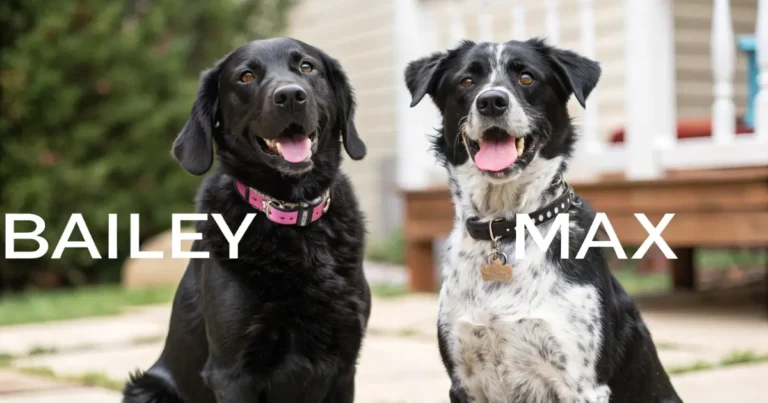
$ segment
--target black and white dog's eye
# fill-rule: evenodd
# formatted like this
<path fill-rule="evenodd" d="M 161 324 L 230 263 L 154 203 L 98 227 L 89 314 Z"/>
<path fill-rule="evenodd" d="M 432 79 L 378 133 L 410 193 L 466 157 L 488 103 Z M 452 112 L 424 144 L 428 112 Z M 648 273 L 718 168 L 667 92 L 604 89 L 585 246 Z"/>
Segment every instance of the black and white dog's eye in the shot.
<path fill-rule="evenodd" d="M 534 80 L 533 76 L 529 73 L 522 73 L 519 79 L 519 83 L 526 86 L 531 85 L 534 81 Z"/>
<path fill-rule="evenodd" d="M 465 88 L 467 88 L 471 87 L 474 83 L 474 81 L 470 78 L 465 78 L 461 81 L 460 85 Z"/>
<path fill-rule="evenodd" d="M 312 64 L 308 62 L 303 62 L 300 66 L 300 68 L 301 72 L 305 73 L 309 73 L 313 71 L 313 69 L 314 69 Z"/>

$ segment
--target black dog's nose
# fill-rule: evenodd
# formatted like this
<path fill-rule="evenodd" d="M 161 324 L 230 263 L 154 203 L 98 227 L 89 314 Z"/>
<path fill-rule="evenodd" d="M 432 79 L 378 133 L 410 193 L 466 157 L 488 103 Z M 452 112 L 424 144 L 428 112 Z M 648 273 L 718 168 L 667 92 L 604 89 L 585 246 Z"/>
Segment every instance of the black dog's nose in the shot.
<path fill-rule="evenodd" d="M 297 110 L 304 106 L 307 98 L 307 94 L 305 90 L 296 84 L 290 84 L 277 88 L 273 95 L 273 101 L 275 105 L 293 110 Z"/>
<path fill-rule="evenodd" d="M 509 100 L 508 96 L 505 92 L 497 90 L 490 90 L 481 94 L 476 101 L 476 107 L 481 115 L 489 117 L 498 117 L 503 114 L 509 104 Z"/>

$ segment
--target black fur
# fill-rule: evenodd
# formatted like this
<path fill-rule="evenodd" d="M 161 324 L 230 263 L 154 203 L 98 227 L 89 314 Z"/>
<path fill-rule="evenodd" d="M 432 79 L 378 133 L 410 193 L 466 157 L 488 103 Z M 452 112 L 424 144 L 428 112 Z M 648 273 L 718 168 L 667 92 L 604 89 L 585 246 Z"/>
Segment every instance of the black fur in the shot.
<path fill-rule="evenodd" d="M 551 244 L 546 256 L 563 280 L 545 292 L 556 297 L 568 283 L 595 285 L 601 300 L 602 345 L 597 363 L 586 361 L 583 365 L 596 367 L 598 384 L 607 384 L 611 390 L 610 403 L 636 403 L 681 402 L 660 362 L 650 334 L 633 301 L 609 270 L 602 250 L 591 248 L 583 260 L 574 259 L 587 232 L 570 232 L 571 249 L 568 260 L 561 260 L 559 234 Z M 522 174 L 535 155 L 547 159 L 562 156 L 564 162 L 570 158 L 577 137 L 565 104 L 573 94 L 582 106 L 599 79 L 601 71 L 599 64 L 569 51 L 553 48 L 538 38 L 524 42 L 512 41 L 503 44 L 505 77 L 491 84 L 505 88 L 517 99 L 527 115 L 534 117 L 532 132 L 526 136 L 526 150 L 508 171 L 512 174 Z M 464 165 L 470 156 L 462 142 L 460 125 L 465 120 L 478 93 L 484 89 L 499 58 L 490 49 L 496 49 L 486 43 L 464 41 L 457 48 L 432 54 L 411 62 L 405 70 L 405 82 L 412 95 L 412 107 L 428 94 L 443 115 L 442 126 L 434 139 L 434 149 L 439 159 L 449 168 Z M 441 357 L 452 382 L 449 394 L 451 403 L 469 403 L 470 398 L 457 380 L 456 365 L 449 353 L 447 327 L 438 325 L 438 338 Z M 595 213 L 585 200 L 572 208 L 570 221 L 585 229 L 591 225 Z M 465 213 L 488 216 L 515 213 L 520 211 L 484 211 L 472 201 Z M 461 188 L 456 178 L 451 177 L 451 191 L 455 200 L 474 189 Z M 523 72 L 534 72 L 535 84 L 528 86 L 518 85 L 518 78 Z M 595 327 L 582 318 L 570 318 L 575 326 L 582 325 L 585 333 L 594 334 Z M 564 370 L 568 357 L 560 355 L 553 362 L 553 368 Z M 528 390 L 519 390 L 513 399 L 531 400 Z M 442 281 L 449 286 L 446 296 L 452 299 L 450 286 L 459 280 L 450 276 Z M 461 87 L 460 82 L 469 76 L 475 81 L 471 88 Z M 593 343 L 579 343 L 581 350 L 597 348 Z M 486 287 L 484 292 L 492 292 L 501 286 L 497 283 Z M 553 197 L 551 189 L 541 196 L 542 202 Z M 462 250 L 458 255 L 458 259 L 470 259 Z M 566 170 L 566 161 L 559 167 L 559 175 Z M 473 303 L 476 299 L 463 296 L 463 300 Z M 516 296 L 522 291 L 518 288 L 510 292 Z M 515 200 L 509 200 L 510 208 L 515 209 Z M 558 403 L 558 397 L 549 397 L 551 402 Z M 537 290 L 529 290 L 535 297 Z M 581 384 L 576 387 L 581 394 Z"/>
<path fill-rule="evenodd" d="M 201 175 L 211 167 L 214 143 L 220 166 L 204 180 L 197 198 L 197 213 L 220 214 L 234 233 L 248 214 L 257 212 L 236 193 L 235 179 L 277 199 L 289 202 L 313 200 L 330 187 L 332 201 L 326 215 L 307 227 L 284 226 L 271 222 L 259 211 L 239 244 L 239 258 L 229 259 L 229 244 L 212 218 L 196 223 L 203 240 L 194 241 L 192 251 L 210 251 L 210 259 L 191 259 L 175 297 L 167 340 L 160 358 L 145 372 L 132 376 L 124 391 L 124 403 L 219 403 L 353 402 L 356 364 L 370 312 L 370 291 L 362 269 L 365 233 L 363 218 L 347 177 L 339 172 L 342 142 L 351 158 L 361 159 L 366 151 L 354 125 L 354 99 L 345 75 L 338 63 L 316 48 L 295 40 L 285 38 L 251 42 L 227 55 L 215 67 L 205 72 L 188 122 L 174 144 L 173 151 L 182 166 L 192 174 Z M 276 138 L 289 123 L 297 123 L 307 130 L 317 129 L 317 147 L 310 160 L 295 165 L 267 152 L 263 140 Z M 286 114 L 274 108 L 271 101 L 274 88 L 287 83 L 297 84 L 309 93 L 305 110 Z M 252 71 L 257 78 L 248 84 L 237 81 L 244 70 Z M 298 65 L 310 60 L 315 70 L 303 74 Z"/>

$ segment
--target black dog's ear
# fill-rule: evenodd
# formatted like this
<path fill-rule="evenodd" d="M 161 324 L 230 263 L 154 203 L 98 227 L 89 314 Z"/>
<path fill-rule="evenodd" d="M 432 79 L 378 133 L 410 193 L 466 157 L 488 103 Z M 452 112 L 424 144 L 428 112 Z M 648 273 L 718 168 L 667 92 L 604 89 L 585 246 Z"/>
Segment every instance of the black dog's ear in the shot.
<path fill-rule="evenodd" d="M 557 72 L 561 80 L 569 91 L 573 93 L 583 108 L 586 108 L 586 101 L 590 93 L 596 86 L 601 74 L 601 68 L 598 62 L 579 55 L 569 50 L 553 49 L 550 54 L 553 61 L 553 66 Z"/>
<path fill-rule="evenodd" d="M 342 137 L 344 147 L 348 155 L 354 160 L 360 160 L 364 158 L 367 152 L 366 146 L 359 135 L 354 122 L 355 103 L 354 94 L 348 79 L 339 62 L 332 58 L 326 56 L 324 62 L 331 87 L 335 95 L 336 104 L 339 111 L 338 122 Z"/>
<path fill-rule="evenodd" d="M 409 63 L 405 70 L 405 83 L 412 96 L 412 100 L 410 107 L 416 106 L 422 99 L 427 94 L 433 95 L 435 93 L 436 85 L 440 78 L 438 72 L 438 68 L 441 62 L 447 55 L 445 52 L 435 52 L 428 56 L 416 60 Z"/>
<path fill-rule="evenodd" d="M 218 96 L 219 91 L 218 82 L 221 69 L 221 62 L 215 67 L 207 70 L 202 73 L 196 99 L 192 107 L 189 119 L 173 143 L 172 152 L 175 158 L 184 169 L 194 175 L 201 175 L 205 173 L 211 168 L 213 161 L 213 135 L 214 125 L 217 118 Z"/>

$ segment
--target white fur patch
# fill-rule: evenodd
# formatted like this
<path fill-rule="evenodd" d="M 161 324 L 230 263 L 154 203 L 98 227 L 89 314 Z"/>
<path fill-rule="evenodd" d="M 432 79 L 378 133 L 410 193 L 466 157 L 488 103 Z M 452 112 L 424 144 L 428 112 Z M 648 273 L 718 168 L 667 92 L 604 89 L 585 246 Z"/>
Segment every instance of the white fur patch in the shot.
<path fill-rule="evenodd" d="M 510 217 L 517 213 L 529 213 L 542 207 L 552 200 L 542 200 L 543 193 L 550 185 L 562 162 L 561 158 L 546 160 L 537 154 L 527 168 L 505 183 L 492 183 L 469 161 L 461 166 L 448 167 L 457 220 L 446 245 L 439 313 L 441 333 L 447 336 L 447 347 L 450 358 L 456 365 L 456 379 L 476 403 L 504 403 L 508 402 L 547 403 L 558 401 L 565 403 L 607 403 L 610 395 L 609 387 L 597 384 L 596 366 L 601 345 L 600 310 L 599 294 L 594 286 L 570 284 L 563 276 L 558 264 L 548 260 L 545 253 L 526 235 L 525 258 L 521 260 L 514 257 L 515 243 L 505 244 L 502 250 L 514 268 L 513 279 L 508 282 L 487 282 L 482 279 L 479 270 L 491 252 L 491 242 L 474 240 L 466 231 L 464 222 L 470 215 L 482 219 Z M 538 226 L 541 233 L 550 231 L 551 222 Z M 571 231 L 584 231 L 571 225 Z"/>

